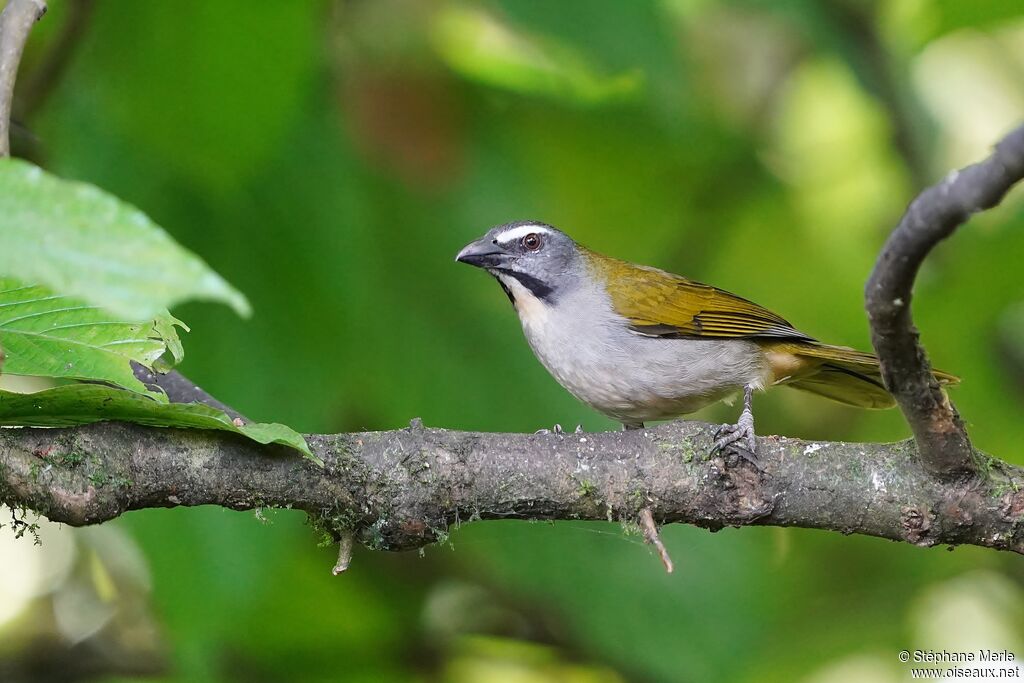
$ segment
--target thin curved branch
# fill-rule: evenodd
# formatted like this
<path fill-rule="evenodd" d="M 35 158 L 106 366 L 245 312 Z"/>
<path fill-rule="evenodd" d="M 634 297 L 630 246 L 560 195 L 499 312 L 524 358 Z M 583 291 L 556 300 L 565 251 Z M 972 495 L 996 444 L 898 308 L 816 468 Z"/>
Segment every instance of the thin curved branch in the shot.
<path fill-rule="evenodd" d="M 545 435 L 471 433 L 424 428 L 416 420 L 410 428 L 388 432 L 309 436 L 310 447 L 327 463 L 322 470 L 284 448 L 263 447 L 222 433 L 152 428 L 112 423 L 69 429 L 0 429 L 0 502 L 35 509 L 50 519 L 76 526 L 103 522 L 135 509 L 213 504 L 239 510 L 268 506 L 296 507 L 328 522 L 332 529 L 352 530 L 359 541 L 374 548 L 398 550 L 423 546 L 442 536 L 450 525 L 480 519 L 538 519 L 635 520 L 642 509 L 650 508 L 657 523 L 684 522 L 712 529 L 748 525 L 794 526 L 869 535 L 922 545 L 967 544 L 1024 552 L 1024 470 L 990 458 L 985 478 L 938 480 L 923 467 L 911 442 L 890 444 L 824 443 L 772 437 L 757 440 L 762 471 L 745 462 L 705 456 L 712 441 L 712 425 L 680 421 L 644 431 Z"/>
<path fill-rule="evenodd" d="M 46 12 L 47 6 L 44 0 L 9 0 L 0 16 L 0 158 L 10 156 L 9 138 L 10 119 L 14 88 L 20 59 L 31 28 Z"/>
<path fill-rule="evenodd" d="M 998 143 L 993 154 L 984 161 L 949 174 L 944 181 L 925 190 L 914 200 L 885 244 L 867 283 L 865 297 L 874 348 L 879 356 L 886 385 L 896 398 L 914 434 L 925 464 L 934 475 L 949 477 L 964 476 L 976 468 L 973 448 L 959 414 L 932 376 L 931 368 L 911 317 L 910 307 L 913 284 L 921 263 L 936 244 L 950 235 L 974 213 L 996 206 L 1012 186 L 1024 177 L 1024 126 L 1020 126 Z"/>

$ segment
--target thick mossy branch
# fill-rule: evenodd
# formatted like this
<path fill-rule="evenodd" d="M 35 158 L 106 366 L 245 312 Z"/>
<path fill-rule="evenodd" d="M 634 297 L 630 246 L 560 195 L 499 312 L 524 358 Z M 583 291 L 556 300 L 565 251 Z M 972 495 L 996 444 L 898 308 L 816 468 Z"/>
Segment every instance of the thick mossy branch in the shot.
<path fill-rule="evenodd" d="M 707 457 L 713 427 L 702 423 L 678 422 L 643 431 L 544 435 L 474 433 L 412 427 L 389 432 L 308 436 L 311 447 L 327 464 L 323 470 L 283 448 L 261 447 L 227 435 L 110 423 L 72 429 L 0 429 L 0 502 L 36 510 L 51 519 L 77 526 L 102 522 L 134 509 L 212 504 L 240 510 L 272 505 L 304 509 L 336 530 L 353 530 L 360 541 L 374 548 L 397 550 L 420 547 L 443 536 L 450 524 L 481 519 L 635 520 L 640 510 L 649 506 L 657 523 L 684 522 L 712 529 L 746 525 L 794 526 L 870 535 L 922 545 L 967 544 L 1024 552 L 1024 491 L 1024 470 L 991 458 L 978 476 L 955 481 L 937 480 L 922 466 L 913 443 L 877 444 L 812 442 L 776 437 L 758 439 L 761 472 L 746 461 Z"/>

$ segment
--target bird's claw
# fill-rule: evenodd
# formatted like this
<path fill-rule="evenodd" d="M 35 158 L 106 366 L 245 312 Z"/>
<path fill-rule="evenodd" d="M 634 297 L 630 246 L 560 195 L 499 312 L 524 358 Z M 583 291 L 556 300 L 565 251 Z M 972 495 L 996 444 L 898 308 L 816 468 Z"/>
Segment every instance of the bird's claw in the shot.
<path fill-rule="evenodd" d="M 553 425 L 552 429 L 541 429 L 536 431 L 535 434 L 547 435 L 554 434 L 561 434 L 565 433 L 562 426 L 557 423 Z M 582 425 L 577 425 L 573 433 L 583 433 Z"/>
<path fill-rule="evenodd" d="M 752 424 L 748 428 L 738 424 L 736 425 L 724 425 L 714 432 L 716 436 L 724 432 L 728 433 L 716 440 L 710 451 L 711 456 L 720 455 L 731 456 L 744 460 L 762 474 L 768 473 L 757 455 L 755 439 Z"/>
<path fill-rule="evenodd" d="M 731 453 L 760 468 L 757 461 L 755 433 L 752 414 L 744 410 L 736 424 L 729 424 L 721 425 L 714 433 L 715 440 L 710 451 L 712 455 Z"/>
<path fill-rule="evenodd" d="M 751 454 L 756 454 L 756 448 L 755 435 L 752 428 L 747 429 L 739 425 L 724 425 L 714 433 L 716 439 L 711 449 L 711 453 L 718 453 L 723 452 L 727 449 L 731 451 L 739 449 L 747 450 Z M 746 442 L 743 446 L 737 443 L 745 440 Z"/>

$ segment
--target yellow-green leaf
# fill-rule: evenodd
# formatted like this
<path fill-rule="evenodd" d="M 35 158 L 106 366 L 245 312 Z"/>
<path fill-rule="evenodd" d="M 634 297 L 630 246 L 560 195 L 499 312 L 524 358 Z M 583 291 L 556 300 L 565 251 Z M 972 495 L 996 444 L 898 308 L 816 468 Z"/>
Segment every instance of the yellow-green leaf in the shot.
<path fill-rule="evenodd" d="M 175 327 L 184 325 L 165 312 L 152 320 L 140 322 L 116 317 L 105 310 L 71 297 L 56 294 L 42 286 L 21 284 L 18 280 L 0 278 L 0 346 L 5 354 L 4 373 L 11 374 L 102 381 L 140 392 L 147 392 L 146 387 L 134 377 L 131 361 L 150 367 L 169 349 L 175 361 L 181 358 L 181 346 Z M 158 400 L 164 400 L 163 394 L 154 394 Z"/>
<path fill-rule="evenodd" d="M 247 300 L 197 256 L 177 244 L 167 233 L 136 208 L 89 184 L 62 180 L 29 163 L 15 159 L 0 159 L 0 276 L 14 277 L 26 283 L 38 283 L 52 290 L 104 308 L 128 320 L 150 320 L 177 303 L 189 299 L 207 299 L 229 303 L 241 316 L 250 313 Z"/>

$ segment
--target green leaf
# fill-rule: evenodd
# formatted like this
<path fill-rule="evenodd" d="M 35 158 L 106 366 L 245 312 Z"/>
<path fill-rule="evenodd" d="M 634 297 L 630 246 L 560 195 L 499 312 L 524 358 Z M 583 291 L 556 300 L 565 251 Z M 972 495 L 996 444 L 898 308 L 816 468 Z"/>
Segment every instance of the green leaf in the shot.
<path fill-rule="evenodd" d="M 310 450 L 302 435 L 287 426 L 275 423 L 252 423 L 239 426 L 224 412 L 203 404 L 161 403 L 131 392 L 99 385 L 72 384 L 29 394 L 20 394 L 0 390 L 0 426 L 66 427 L 104 421 L 125 421 L 149 426 L 221 430 L 243 435 L 261 444 L 278 443 L 298 450 L 320 467 L 324 463 Z"/>
<path fill-rule="evenodd" d="M 137 209 L 91 185 L 59 179 L 26 162 L 14 159 L 1 159 L 0 164 L 0 274 L 41 285 L 107 309 L 117 315 L 132 320 L 151 319 L 180 301 L 195 298 L 222 301 L 232 306 L 240 315 L 247 316 L 251 310 L 246 299 L 195 255 L 178 245 L 168 234 Z"/>
<path fill-rule="evenodd" d="M 181 359 L 182 349 L 175 327 L 185 325 L 165 312 L 152 321 L 140 322 L 120 319 L 101 309 L 70 297 L 58 295 L 43 286 L 25 285 L 11 278 L 0 278 L 0 344 L 6 356 L 3 369 L 5 373 L 109 382 L 137 392 L 147 392 L 145 385 L 135 378 L 131 366 L 131 360 L 150 368 L 168 349 L 176 361 Z M 165 400 L 162 394 L 148 392 L 159 400 Z"/>
<path fill-rule="evenodd" d="M 165 311 L 154 319 L 154 329 L 160 338 L 166 343 L 167 349 L 172 355 L 173 361 L 173 365 L 180 363 L 184 357 L 184 350 L 176 331 L 175 327 L 180 327 L 187 332 L 191 329 L 182 321 Z"/>

